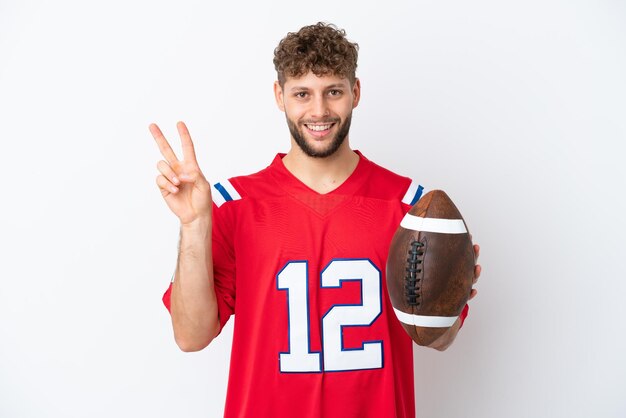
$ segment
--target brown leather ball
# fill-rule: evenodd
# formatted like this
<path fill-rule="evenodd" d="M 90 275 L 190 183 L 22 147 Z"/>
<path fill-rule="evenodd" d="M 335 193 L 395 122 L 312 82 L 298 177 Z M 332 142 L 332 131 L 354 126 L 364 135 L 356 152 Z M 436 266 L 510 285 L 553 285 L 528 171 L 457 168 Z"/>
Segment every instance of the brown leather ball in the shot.
<path fill-rule="evenodd" d="M 460 314 L 470 295 L 474 274 L 474 251 L 467 227 L 459 211 L 446 193 L 440 190 L 433 190 L 423 196 L 410 210 L 395 233 L 391 243 L 387 263 L 386 278 L 388 291 L 396 315 L 409 335 L 417 344 L 425 346 L 429 345 L 446 332 Z"/>

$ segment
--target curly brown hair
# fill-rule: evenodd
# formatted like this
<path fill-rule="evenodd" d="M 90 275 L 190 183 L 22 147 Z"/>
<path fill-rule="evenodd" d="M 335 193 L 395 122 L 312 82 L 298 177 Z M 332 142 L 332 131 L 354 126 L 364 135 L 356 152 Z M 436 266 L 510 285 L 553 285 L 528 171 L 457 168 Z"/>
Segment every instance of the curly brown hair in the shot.
<path fill-rule="evenodd" d="M 356 79 L 356 72 L 358 53 L 358 44 L 347 41 L 345 30 L 339 29 L 334 25 L 321 22 L 317 24 L 303 27 L 297 33 L 291 32 L 284 37 L 274 51 L 274 65 L 277 72 L 279 84 L 283 87 L 287 77 L 299 77 L 311 71 L 319 77 L 329 74 L 347 78 L 353 86 Z"/>

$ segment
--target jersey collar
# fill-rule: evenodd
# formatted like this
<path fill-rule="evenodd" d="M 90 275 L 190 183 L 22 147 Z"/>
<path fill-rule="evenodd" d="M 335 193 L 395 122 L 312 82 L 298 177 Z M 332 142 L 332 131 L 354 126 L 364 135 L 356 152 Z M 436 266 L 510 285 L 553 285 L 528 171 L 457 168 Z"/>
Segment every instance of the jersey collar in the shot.
<path fill-rule="evenodd" d="M 270 166 L 272 173 L 280 186 L 288 192 L 297 194 L 308 193 L 314 194 L 319 196 L 342 195 L 353 195 L 363 185 L 367 178 L 372 164 L 360 151 L 355 150 L 359 158 L 356 168 L 344 182 L 332 191 L 324 194 L 318 192 L 312 189 L 302 182 L 289 171 L 283 163 L 282 159 L 286 154 L 282 153 L 278 153 L 275 157 Z"/>

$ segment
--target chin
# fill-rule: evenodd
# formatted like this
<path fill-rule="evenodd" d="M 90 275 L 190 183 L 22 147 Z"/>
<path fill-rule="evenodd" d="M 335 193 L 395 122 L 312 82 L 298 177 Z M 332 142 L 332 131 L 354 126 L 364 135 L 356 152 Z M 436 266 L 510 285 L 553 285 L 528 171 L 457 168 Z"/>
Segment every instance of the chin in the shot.
<path fill-rule="evenodd" d="M 339 141 L 334 137 L 331 142 L 323 145 L 313 142 L 314 143 L 309 142 L 301 143 L 296 140 L 296 142 L 302 151 L 307 155 L 314 158 L 326 158 L 331 156 L 335 154 L 341 147 L 343 140 Z"/>

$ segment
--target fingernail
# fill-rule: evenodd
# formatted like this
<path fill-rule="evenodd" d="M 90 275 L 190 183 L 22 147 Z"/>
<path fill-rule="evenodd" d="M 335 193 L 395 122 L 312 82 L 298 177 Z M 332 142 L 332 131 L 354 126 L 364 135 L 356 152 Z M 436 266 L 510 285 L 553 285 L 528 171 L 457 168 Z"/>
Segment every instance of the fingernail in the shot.
<path fill-rule="evenodd" d="M 175 184 L 179 184 L 180 182 L 180 181 L 175 175 L 172 179 Z"/>
<path fill-rule="evenodd" d="M 173 186 L 172 187 L 171 185 L 170 190 L 172 193 L 176 193 L 178 190 L 179 189 Z"/>

